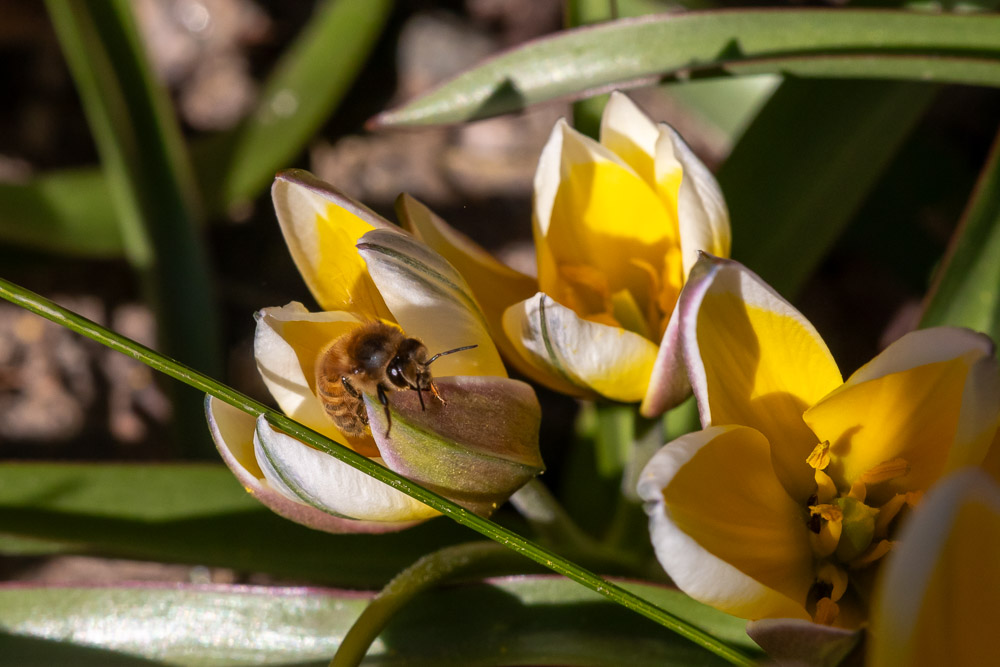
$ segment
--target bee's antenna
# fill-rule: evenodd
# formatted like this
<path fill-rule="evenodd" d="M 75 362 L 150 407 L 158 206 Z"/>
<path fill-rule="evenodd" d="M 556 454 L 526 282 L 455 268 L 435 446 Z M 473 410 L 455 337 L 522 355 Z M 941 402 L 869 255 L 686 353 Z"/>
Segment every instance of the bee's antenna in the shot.
<path fill-rule="evenodd" d="M 471 345 L 453 349 L 438 353 L 431 357 L 424 365 L 425 367 L 428 366 L 440 357 L 443 356 L 471 349 L 478 347 L 478 345 Z"/>

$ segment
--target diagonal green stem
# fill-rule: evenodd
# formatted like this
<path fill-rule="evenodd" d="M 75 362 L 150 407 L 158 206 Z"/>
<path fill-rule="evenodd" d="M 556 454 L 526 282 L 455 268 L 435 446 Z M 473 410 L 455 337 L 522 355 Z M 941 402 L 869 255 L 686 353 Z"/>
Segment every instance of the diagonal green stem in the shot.
<path fill-rule="evenodd" d="M 495 542 L 481 541 L 446 547 L 423 557 L 394 577 L 369 604 L 346 633 L 329 667 L 352 667 L 360 664 L 372 643 L 398 611 L 419 594 L 443 582 L 462 576 L 472 574 L 479 576 L 505 571 L 518 571 L 518 563 L 524 563 L 507 549 Z"/>
<path fill-rule="evenodd" d="M 38 295 L 0 278 L 0 297 L 148 365 L 155 370 L 166 374 L 254 416 L 263 415 L 273 426 L 384 483 L 388 484 L 482 535 L 530 559 L 591 589 L 609 599 L 654 621 L 735 665 L 752 665 L 753 661 L 748 656 L 647 600 L 637 596 L 564 558 L 476 514 L 361 455 L 197 371 L 103 327 Z"/>

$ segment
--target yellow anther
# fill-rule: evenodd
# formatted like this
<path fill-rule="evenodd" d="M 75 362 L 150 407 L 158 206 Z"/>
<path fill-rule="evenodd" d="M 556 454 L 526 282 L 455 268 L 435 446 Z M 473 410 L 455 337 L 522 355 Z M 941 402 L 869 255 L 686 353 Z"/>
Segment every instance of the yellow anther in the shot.
<path fill-rule="evenodd" d="M 890 523 L 897 516 L 899 512 L 907 503 L 907 494 L 896 494 L 881 506 L 879 513 L 875 519 L 874 538 L 883 538 L 887 536 Z"/>
<path fill-rule="evenodd" d="M 818 469 L 814 471 L 814 477 L 817 484 L 817 489 L 816 496 L 818 504 L 826 504 L 831 502 L 837 495 L 837 490 L 835 485 L 831 478 L 823 471 Z"/>
<path fill-rule="evenodd" d="M 895 544 L 893 541 L 883 539 L 877 543 L 873 544 L 865 553 L 849 563 L 850 569 L 860 569 L 877 561 L 891 551 Z"/>
<path fill-rule="evenodd" d="M 839 615 L 839 606 L 828 597 L 823 597 L 817 603 L 814 618 L 814 622 L 821 625 L 832 625 L 836 620 Z"/>
<path fill-rule="evenodd" d="M 825 558 L 836 550 L 841 537 L 843 526 L 842 520 L 843 514 L 841 510 L 834 505 L 825 504 L 810 506 L 810 541 L 813 552 L 819 558 Z"/>
<path fill-rule="evenodd" d="M 876 484 L 905 476 L 909 471 L 910 467 L 907 461 L 901 458 L 895 458 L 877 465 L 861 475 L 860 480 L 868 485 Z"/>
<path fill-rule="evenodd" d="M 830 452 L 829 454 L 830 445 L 829 440 L 817 445 L 807 457 L 806 461 L 808 465 L 817 470 L 823 470 L 830 464 Z"/>
<path fill-rule="evenodd" d="M 827 562 L 820 566 L 817 571 L 816 577 L 817 581 L 828 583 L 832 588 L 829 597 L 833 602 L 839 601 L 846 591 L 848 583 L 848 573 L 833 563 Z"/>

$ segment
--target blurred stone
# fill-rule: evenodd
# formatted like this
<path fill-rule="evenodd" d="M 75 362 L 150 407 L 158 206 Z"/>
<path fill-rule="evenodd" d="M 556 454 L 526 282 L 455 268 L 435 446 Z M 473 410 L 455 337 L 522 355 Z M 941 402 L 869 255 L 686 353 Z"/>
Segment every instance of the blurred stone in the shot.
<path fill-rule="evenodd" d="M 171 406 L 166 396 L 156 383 L 153 371 L 144 364 L 113 350 L 102 349 L 104 362 L 101 366 L 108 383 L 109 428 L 117 440 L 135 444 L 146 438 L 149 420 L 158 425 L 167 422 L 171 415 Z M 115 309 L 112 315 L 112 329 L 149 347 L 155 347 L 155 321 L 148 307 L 136 304 L 125 304 Z"/>
<path fill-rule="evenodd" d="M 397 49 L 397 71 L 398 79 L 397 98 L 401 100 L 408 99 L 426 91 L 433 86 L 481 61 L 500 47 L 497 41 L 485 32 L 474 27 L 454 15 L 443 12 L 417 13 L 405 23 L 400 34 Z"/>
<path fill-rule="evenodd" d="M 562 25 L 564 3 L 560 0 L 466 0 L 466 10 L 475 22 L 487 24 L 495 28 L 503 45 L 513 45 L 560 29 Z"/>

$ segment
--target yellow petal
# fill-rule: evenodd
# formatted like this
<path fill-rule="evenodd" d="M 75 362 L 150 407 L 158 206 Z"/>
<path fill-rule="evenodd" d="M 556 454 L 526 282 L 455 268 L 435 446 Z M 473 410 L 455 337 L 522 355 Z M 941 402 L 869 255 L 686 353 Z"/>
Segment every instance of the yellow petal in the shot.
<path fill-rule="evenodd" d="M 476 243 L 450 226 L 416 199 L 404 194 L 397 199 L 396 206 L 398 216 L 408 230 L 447 260 L 465 279 L 483 310 L 493 338 L 504 357 L 510 360 L 518 358 L 503 334 L 502 316 L 506 308 L 531 296 L 537 291 L 537 280 L 508 267 L 495 259 Z"/>
<path fill-rule="evenodd" d="M 616 401 L 633 402 L 641 400 L 646 390 L 658 349 L 651 341 L 624 329 L 583 319 L 570 309 L 560 305 L 541 292 L 533 297 L 508 309 L 504 316 L 504 330 L 520 355 L 546 374 L 545 383 L 556 390 L 579 394 L 595 393 Z"/>
<path fill-rule="evenodd" d="M 777 474 L 795 498 L 803 501 L 815 490 L 814 475 L 806 460 L 819 441 L 802 419 L 803 411 L 841 383 L 840 373 L 825 343 L 807 320 L 759 278 L 739 263 L 703 255 L 693 270 L 678 306 L 681 333 L 692 384 L 704 424 L 739 424 L 753 427 L 768 437 Z"/>
<path fill-rule="evenodd" d="M 256 423 L 253 417 L 212 397 L 206 397 L 205 410 L 211 433 L 222 458 L 245 490 L 270 509 L 285 518 L 318 530 L 333 533 L 382 533 L 400 530 L 414 525 L 414 521 L 395 522 L 361 521 L 335 516 L 287 497 L 270 485 L 257 463 L 254 448 Z"/>
<path fill-rule="evenodd" d="M 964 329 L 939 328 L 913 332 L 895 343 L 805 413 L 805 420 L 819 438 L 831 442 L 831 463 L 826 471 L 842 489 L 849 487 L 871 471 L 899 458 L 906 464 L 905 473 L 869 489 L 869 497 L 877 505 L 897 493 L 926 488 L 950 468 L 966 464 L 979 464 L 986 455 L 1000 410 L 1000 384 L 997 380 L 997 365 L 987 338 Z"/>
<path fill-rule="evenodd" d="M 653 158 L 659 131 L 655 123 L 633 103 L 629 96 L 614 90 L 605 106 L 602 117 L 600 129 L 600 143 L 624 161 L 651 187 L 656 187 L 656 175 Z"/>
<path fill-rule="evenodd" d="M 393 228 L 389 223 L 376 214 L 305 171 L 289 170 L 278 174 L 272 188 L 272 196 L 277 216 L 285 239 L 294 260 L 307 285 L 322 308 L 328 311 L 348 311 L 368 320 L 392 318 L 366 272 L 364 261 L 358 256 L 355 245 L 363 234 L 375 228 Z"/>
<path fill-rule="evenodd" d="M 369 274 L 380 292 L 393 317 L 407 335 L 422 340 L 431 355 L 471 345 L 476 348 L 445 356 L 434 362 L 434 374 L 438 376 L 465 375 L 487 375 L 507 377 L 498 352 L 490 336 L 484 315 L 463 277 L 439 255 L 411 236 L 394 230 L 373 230 L 364 236 L 358 246 L 359 253 L 365 259 Z"/>
<path fill-rule="evenodd" d="M 884 566 L 875 591 L 867 664 L 891 667 L 900 666 L 946 665 L 957 667 L 994 664 L 996 660 L 995 634 L 1000 620 L 997 603 L 1000 592 L 1000 567 L 996 556 L 1000 553 L 1000 491 L 994 481 L 980 470 L 969 468 L 945 478 L 929 492 L 904 526 L 898 544 Z"/>
<path fill-rule="evenodd" d="M 315 392 L 315 367 L 321 351 L 334 340 L 357 326 L 360 322 L 349 313 L 309 313 L 301 303 L 293 302 L 284 307 L 264 309 L 258 313 L 254 349 L 258 369 L 265 384 L 283 412 L 297 421 L 343 444 L 349 444 L 327 415 Z"/>
<path fill-rule="evenodd" d="M 641 474 L 638 488 L 650 518 L 650 530 L 659 561 L 681 590 L 697 600 L 742 618 L 809 618 L 805 608 L 807 595 L 814 582 L 813 558 L 803 506 L 791 499 L 773 472 L 766 439 L 756 430 L 738 426 L 720 426 L 689 434 L 665 445 L 650 461 Z"/>
<path fill-rule="evenodd" d="M 666 197 L 676 189 L 676 201 L 679 238 L 683 260 L 683 271 L 686 276 L 697 261 L 699 252 L 705 252 L 720 257 L 728 257 L 730 253 L 731 237 L 728 209 L 716 179 L 672 127 L 661 123 L 656 155 L 657 177 L 662 192 Z M 682 173 L 679 186 L 674 184 L 677 177 L 675 163 L 679 163 Z"/>
<path fill-rule="evenodd" d="M 535 181 L 535 203 L 536 245 L 539 251 L 539 289 L 557 297 L 564 288 L 558 270 L 560 264 L 591 266 L 606 277 L 611 293 L 627 288 L 643 306 L 660 295 L 649 294 L 649 276 L 633 259 L 655 267 L 662 267 L 669 250 L 680 251 L 674 212 L 666 209 L 655 191 L 623 161 L 604 147 L 572 130 L 562 121 L 556 127 L 539 163 Z"/>

